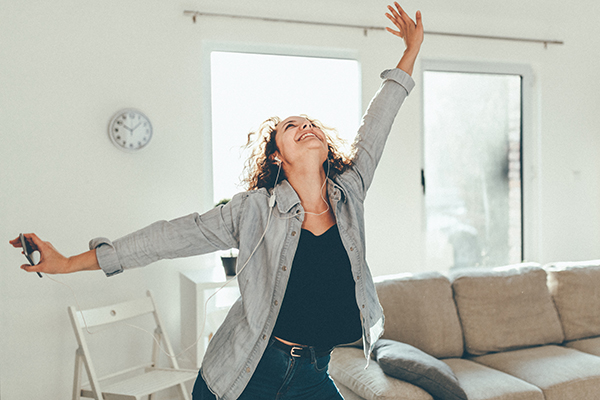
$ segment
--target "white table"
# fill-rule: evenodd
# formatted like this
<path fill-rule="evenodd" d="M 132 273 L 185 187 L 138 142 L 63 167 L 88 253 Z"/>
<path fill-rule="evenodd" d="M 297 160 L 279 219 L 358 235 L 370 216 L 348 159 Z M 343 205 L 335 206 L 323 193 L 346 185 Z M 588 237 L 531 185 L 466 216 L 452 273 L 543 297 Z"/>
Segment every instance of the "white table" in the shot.
<path fill-rule="evenodd" d="M 202 269 L 180 273 L 181 309 L 181 340 L 182 348 L 186 349 L 191 346 L 185 353 L 196 368 L 200 367 L 207 346 L 209 341 L 223 321 L 232 304 L 237 300 L 240 295 L 237 283 L 234 279 L 209 300 L 210 296 L 225 284 L 226 278 L 223 267 L 219 266 L 211 269 Z M 206 320 L 204 330 L 203 323 L 205 312 L 205 304 L 207 300 L 206 311 Z"/>

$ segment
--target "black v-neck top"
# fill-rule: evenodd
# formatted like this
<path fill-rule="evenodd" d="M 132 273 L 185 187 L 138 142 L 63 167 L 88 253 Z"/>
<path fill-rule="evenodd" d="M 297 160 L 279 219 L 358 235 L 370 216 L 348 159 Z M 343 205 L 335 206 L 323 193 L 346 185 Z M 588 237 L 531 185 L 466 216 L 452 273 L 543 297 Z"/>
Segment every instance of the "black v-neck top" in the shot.
<path fill-rule="evenodd" d="M 355 283 L 352 275 L 350 261 L 341 240 L 337 225 L 335 225 L 318 237 L 308 230 L 302 229 L 285 294 L 274 330 L 273 335 L 290 342 L 322 348 L 331 348 L 337 345 L 354 342 L 361 338 L 362 332 L 359 309 L 357 305 L 355 293 Z"/>

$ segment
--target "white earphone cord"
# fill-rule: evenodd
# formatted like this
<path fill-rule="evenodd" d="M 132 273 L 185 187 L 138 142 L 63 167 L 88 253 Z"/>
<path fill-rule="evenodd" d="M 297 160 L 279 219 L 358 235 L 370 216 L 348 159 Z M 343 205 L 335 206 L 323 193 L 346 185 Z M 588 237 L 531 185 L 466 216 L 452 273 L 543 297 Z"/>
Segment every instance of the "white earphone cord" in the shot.
<path fill-rule="evenodd" d="M 178 358 L 198 343 L 202 337 L 205 328 L 208 302 L 220 291 L 233 280 L 237 277 L 237 274 L 241 273 L 248 264 L 251 259 L 264 238 L 269 227 L 273 210 L 272 205 L 265 230 L 254 249 L 244 264 L 235 275 L 229 279 L 212 294 L 208 298 L 205 302 L 204 307 L 203 320 L 200 333 L 196 341 L 192 344 L 175 355 L 172 355 L 165 350 L 152 332 L 134 325 L 125 323 L 124 325 L 126 325 L 144 332 L 151 336 L 163 353 L 170 358 Z M 71 286 L 66 283 L 50 277 L 48 274 L 45 274 L 50 280 L 68 287 L 72 294 L 76 302 L 77 310 L 81 316 L 87 333 L 91 335 L 104 331 L 109 328 L 100 329 L 94 332 L 90 331 L 81 308 L 76 294 Z"/>
<path fill-rule="evenodd" d="M 326 209 L 323 211 L 319 213 L 315 213 L 307 211 L 302 212 L 289 217 L 283 217 L 277 216 L 278 219 L 291 219 L 296 217 L 300 214 L 306 214 L 318 216 L 322 215 L 329 211 L 330 207 L 329 206 L 329 202 L 324 198 L 323 193 L 323 189 L 325 186 L 328 179 L 329 174 L 330 170 L 330 166 L 329 159 L 327 159 L 327 171 L 325 179 L 321 187 L 320 193 L 322 201 L 326 204 Z M 277 183 L 279 175 L 279 171 L 281 170 L 281 164 L 280 162 L 277 177 L 275 181 L 275 186 Z"/>
<path fill-rule="evenodd" d="M 206 323 L 207 311 L 208 302 L 219 292 L 232 281 L 244 270 L 262 242 L 270 225 L 271 218 L 273 214 L 275 195 L 273 194 L 269 202 L 270 211 L 265 229 L 261 237 L 245 263 L 236 273 L 236 275 L 230 278 L 212 294 L 208 298 L 205 302 L 204 306 L 203 319 L 200 333 L 195 342 L 175 355 L 172 355 L 165 350 L 154 334 L 140 327 L 130 324 L 124 324 L 144 332 L 151 336 L 156 343 L 158 347 L 167 357 L 176 359 L 193 347 L 199 342 L 203 335 Z M 94 332 L 90 331 L 81 308 L 76 294 L 72 287 L 66 283 L 50 277 L 49 274 L 44 274 L 50 280 L 68 287 L 72 294 L 76 302 L 77 310 L 81 316 L 87 333 L 91 335 L 101 332 L 109 328 L 100 329 Z M 327 160 L 327 175 L 321 187 L 321 198 L 326 203 L 327 209 L 320 213 L 315 213 L 304 211 L 303 214 L 309 214 L 318 216 L 323 214 L 329 210 L 329 203 L 323 198 L 322 190 L 326 183 L 328 178 L 330 166 L 329 165 L 329 160 Z M 276 186 L 281 170 L 281 163 L 279 163 L 279 167 L 275 182 Z M 277 217 L 280 219 L 288 219 L 298 217 L 295 215 L 288 218 Z"/>

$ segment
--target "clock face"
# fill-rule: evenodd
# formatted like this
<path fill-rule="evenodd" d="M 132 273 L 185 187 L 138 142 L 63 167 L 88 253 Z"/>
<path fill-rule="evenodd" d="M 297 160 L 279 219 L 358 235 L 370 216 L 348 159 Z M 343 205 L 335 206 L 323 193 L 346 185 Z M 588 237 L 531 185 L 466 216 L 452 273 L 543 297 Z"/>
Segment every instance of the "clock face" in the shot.
<path fill-rule="evenodd" d="M 118 112 L 111 121 L 109 127 L 109 135 L 112 141 L 119 149 L 130 152 L 136 151 L 145 147 L 150 141 L 152 137 L 152 126 L 149 120 L 144 114 L 137 110 L 131 109 L 125 109 Z"/>

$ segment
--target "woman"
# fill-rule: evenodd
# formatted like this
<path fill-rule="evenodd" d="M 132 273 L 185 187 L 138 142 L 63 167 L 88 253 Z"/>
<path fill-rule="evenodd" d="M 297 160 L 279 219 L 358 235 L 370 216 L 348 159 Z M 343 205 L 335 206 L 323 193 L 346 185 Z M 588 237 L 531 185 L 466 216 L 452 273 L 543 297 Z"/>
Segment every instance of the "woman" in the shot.
<path fill-rule="evenodd" d="M 260 150 L 251 160 L 255 168 L 248 181 L 251 190 L 238 194 L 228 203 L 202 215 L 194 214 L 170 221 L 160 221 L 113 242 L 104 238 L 92 239 L 89 252 L 67 258 L 33 234 L 25 235 L 33 248 L 40 251 L 40 263 L 34 266 L 22 265 L 23 270 L 32 272 L 61 273 L 100 269 L 110 276 L 132 267 L 143 266 L 160 259 L 198 255 L 222 249 L 238 248 L 241 266 L 237 274 L 241 295 L 210 342 L 193 393 L 194 399 L 342 399 L 327 372 L 330 353 L 334 346 L 355 341 L 362 337 L 367 363 L 373 344 L 383 332 L 383 315 L 365 258 L 363 202 L 397 111 L 414 85 L 410 76 L 423 39 L 421 16 L 417 11 L 416 24 L 396 2 L 386 15 L 399 30 L 387 30 L 404 39 L 406 49 L 396 69 L 382 72 L 383 83 L 366 112 L 355 143 L 353 156 L 349 161 L 339 156 L 329 138 L 319 126 L 305 117 L 291 116 L 282 121 L 272 120 L 263 126 Z M 19 239 L 9 242 L 15 247 L 20 247 Z"/>

